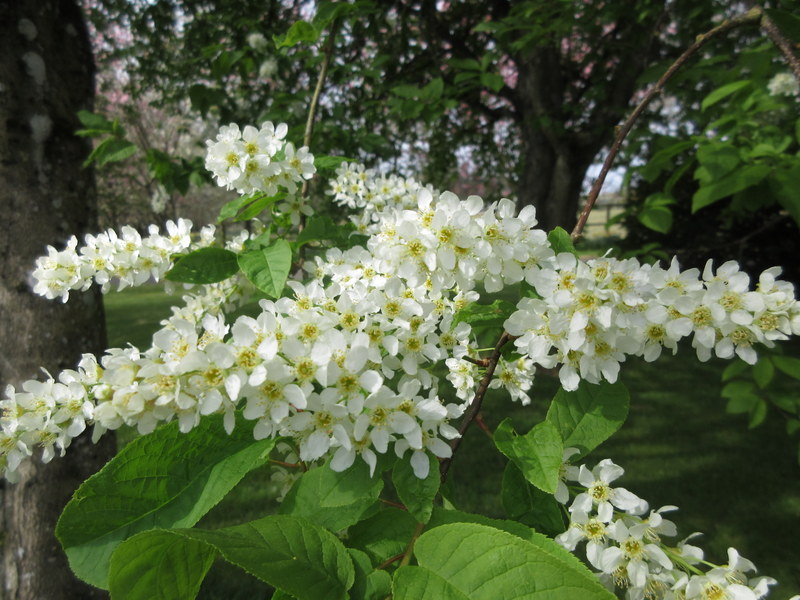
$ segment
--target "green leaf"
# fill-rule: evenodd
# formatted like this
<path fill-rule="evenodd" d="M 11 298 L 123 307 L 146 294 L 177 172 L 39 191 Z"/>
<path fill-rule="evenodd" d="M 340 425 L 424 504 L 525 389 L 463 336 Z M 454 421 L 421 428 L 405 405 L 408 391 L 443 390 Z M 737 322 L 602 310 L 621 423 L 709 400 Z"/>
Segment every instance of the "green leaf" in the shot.
<path fill-rule="evenodd" d="M 559 432 L 551 422 L 545 421 L 538 424 L 525 435 L 519 435 L 514 431 L 511 421 L 508 417 L 497 428 L 494 435 L 494 442 L 498 449 L 511 460 L 521 471 L 529 482 L 544 491 L 551 494 L 555 492 L 558 483 L 563 454 L 563 444 Z"/>
<path fill-rule="evenodd" d="M 548 233 L 547 238 L 550 245 L 555 253 L 567 252 L 577 255 L 575 248 L 569 233 L 560 227 L 557 227 Z"/>
<path fill-rule="evenodd" d="M 445 525 L 456 523 L 473 523 L 490 527 L 501 530 L 527 541 L 531 540 L 532 536 L 536 535 L 531 528 L 515 521 L 489 518 L 483 515 L 464 512 L 452 509 L 448 509 L 436 507 L 427 528 L 428 530 Z"/>
<path fill-rule="evenodd" d="M 404 551 L 417 525 L 417 521 L 409 512 L 393 507 L 386 507 L 375 514 L 357 523 L 348 529 L 348 546 L 357 548 L 368 554 L 374 562 L 379 563 Z"/>
<path fill-rule="evenodd" d="M 646 165 L 641 168 L 642 177 L 649 182 L 655 181 L 662 171 L 667 168 L 672 169 L 675 164 L 674 157 L 686 150 L 693 147 L 696 142 L 689 140 L 674 143 L 656 152 L 651 158 Z"/>
<path fill-rule="evenodd" d="M 88 130 L 93 130 L 99 133 L 110 133 L 113 127 L 113 123 L 103 116 L 86 110 L 82 110 L 77 113 L 78 118 L 83 126 Z"/>
<path fill-rule="evenodd" d="M 763 357 L 752 366 L 753 377 L 759 388 L 763 389 L 772 381 L 775 371 L 775 367 L 772 362 L 768 357 Z"/>
<path fill-rule="evenodd" d="M 561 507 L 552 494 L 548 494 L 529 484 L 520 470 L 513 462 L 508 462 L 503 475 L 501 491 L 501 498 L 504 509 L 509 518 L 524 524 L 550 536 L 562 533 L 566 528 Z"/>
<path fill-rule="evenodd" d="M 231 217 L 236 222 L 246 221 L 253 218 L 259 214 L 266 208 L 272 204 L 286 197 L 286 191 L 281 191 L 272 196 L 267 196 L 260 192 L 242 196 L 226 203 L 220 210 L 217 222 L 221 222 Z"/>
<path fill-rule="evenodd" d="M 722 377 L 722 381 L 725 382 L 729 381 L 734 378 L 743 373 L 750 368 L 749 364 L 740 359 L 737 359 L 728 365 L 723 372 Z"/>
<path fill-rule="evenodd" d="M 728 403 L 725 407 L 725 411 L 733 415 L 738 415 L 751 412 L 760 401 L 759 397 L 752 393 L 744 392 L 729 397 Z"/>
<path fill-rule="evenodd" d="M 697 160 L 703 166 L 695 172 L 695 179 L 700 180 L 702 184 L 709 184 L 733 171 L 741 162 L 740 151 L 730 143 L 713 140 L 699 146 L 696 154 Z"/>
<path fill-rule="evenodd" d="M 87 166 L 94 161 L 99 167 L 111 162 L 118 162 L 126 159 L 136 153 L 138 149 L 136 145 L 129 141 L 118 137 L 109 137 L 100 142 L 82 165 Z"/>
<path fill-rule="evenodd" d="M 484 326 L 491 327 L 495 326 L 499 328 L 503 326 L 503 324 L 516 310 L 515 306 L 511 303 L 505 300 L 495 300 L 492 304 L 486 305 L 475 303 L 468 304 L 457 312 L 453 321 L 453 327 L 462 321 L 472 325 L 478 324 Z"/>
<path fill-rule="evenodd" d="M 434 499 L 439 490 L 440 480 L 439 465 L 437 460 L 428 453 L 427 457 L 430 462 L 428 476 L 424 479 L 420 479 L 414 474 L 413 469 L 409 460 L 400 460 L 396 462 L 392 472 L 392 481 L 399 497 L 410 513 L 421 523 L 427 523 L 431 517 Z"/>
<path fill-rule="evenodd" d="M 755 391 L 755 387 L 752 381 L 735 380 L 724 386 L 721 392 L 721 396 L 725 398 L 732 398 L 734 397 L 752 393 Z"/>
<path fill-rule="evenodd" d="M 769 178 L 770 189 L 773 193 L 782 207 L 787 210 L 796 223 L 800 226 L 800 195 L 797 194 L 797 181 L 800 180 L 800 166 L 796 166 L 788 169 L 776 169 Z"/>
<path fill-rule="evenodd" d="M 672 210 L 664 206 L 645 207 L 637 215 L 639 221 L 648 228 L 660 233 L 668 233 L 672 227 L 673 217 Z"/>
<path fill-rule="evenodd" d="M 355 568 L 355 580 L 352 588 L 349 592 L 349 599 L 354 600 L 383 600 L 391 595 L 392 578 L 384 569 L 374 569 L 367 554 L 357 549 L 347 548 Z"/>
<path fill-rule="evenodd" d="M 424 87 L 420 91 L 420 95 L 419 99 L 424 102 L 431 102 L 437 100 L 442 96 L 444 88 L 444 81 L 440 76 L 432 80 Z"/>
<path fill-rule="evenodd" d="M 413 100 L 419 98 L 421 91 L 419 87 L 411 84 L 401 84 L 391 88 L 391 93 L 401 98 Z"/>
<path fill-rule="evenodd" d="M 328 464 L 308 470 L 297 480 L 286 496 L 280 507 L 280 513 L 301 517 L 334 531 L 340 531 L 358 522 L 369 508 L 375 503 L 383 487 L 383 479 L 379 477 L 371 477 L 368 466 L 363 461 L 359 461 L 343 472 L 334 472 Z"/>
<path fill-rule="evenodd" d="M 439 575 L 428 569 L 417 566 L 402 566 L 394 574 L 392 589 L 393 591 L 392 600 L 418 600 L 427 598 L 439 600 L 470 600 L 468 596 L 463 593 Z"/>
<path fill-rule="evenodd" d="M 266 208 L 272 205 L 276 202 L 286 197 L 286 191 L 279 191 L 278 193 L 272 196 L 259 196 L 251 203 L 246 206 L 233 220 L 236 222 L 240 222 L 247 221 L 256 217 L 262 213 Z"/>
<path fill-rule="evenodd" d="M 773 356 L 772 360 L 777 368 L 785 374 L 795 379 L 800 379 L 800 359 L 783 356 Z"/>
<path fill-rule="evenodd" d="M 202 541 L 188 539 L 172 531 L 158 529 L 140 533 L 122 542 L 116 549 L 111 558 L 109 577 L 109 589 L 114 600 L 139 600 L 196 598 L 205 576 L 217 555 L 216 549 Z"/>
<path fill-rule="evenodd" d="M 214 247 L 207 247 L 198 249 L 187 254 L 178 259 L 170 270 L 166 273 L 165 278 L 171 281 L 186 283 L 203 284 L 208 284 L 222 281 L 236 274 L 239 270 L 236 254 L 228 250 Z"/>
<path fill-rule="evenodd" d="M 269 246 L 244 252 L 238 255 L 238 263 L 241 270 L 255 287 L 274 298 L 280 297 L 288 277 L 292 262 L 292 252 L 289 243 L 282 239 L 278 239 Z"/>
<path fill-rule="evenodd" d="M 227 561 L 242 568 L 256 577 L 300 600 L 344 600 L 354 581 L 354 567 L 348 551 L 336 536 L 325 529 L 303 519 L 288 515 L 273 515 L 245 524 L 218 530 L 181 529 L 176 531 L 187 538 L 213 545 Z"/>
<path fill-rule="evenodd" d="M 758 400 L 750 410 L 748 424 L 748 429 L 753 429 L 762 424 L 766 417 L 768 408 L 767 403 L 763 398 L 759 398 Z"/>
<path fill-rule="evenodd" d="M 310 23 L 302 20 L 292 23 L 292 25 L 284 36 L 272 36 L 277 49 L 287 47 L 291 47 L 301 42 L 314 43 L 319 39 L 320 31 Z"/>
<path fill-rule="evenodd" d="M 221 208 L 217 219 L 217 223 L 220 223 L 227 219 L 235 216 L 243 206 L 254 199 L 250 196 L 241 196 L 230 201 L 224 204 Z"/>
<path fill-rule="evenodd" d="M 414 552 L 420 567 L 431 571 L 471 600 L 495 600 L 499 598 L 522 598 L 534 600 L 613 600 L 614 596 L 603 587 L 592 573 L 573 556 L 551 539 L 535 534 L 529 542 L 516 536 L 494 528 L 472 523 L 456 523 L 439 527 L 422 534 L 415 543 Z"/>
<path fill-rule="evenodd" d="M 581 451 L 579 456 L 584 456 L 616 432 L 627 418 L 629 406 L 629 394 L 622 382 L 593 384 L 581 381 L 577 390 L 571 392 L 560 389 L 554 397 L 548 410 L 546 420 L 554 425 L 563 440 L 565 447 L 576 447 Z"/>
<path fill-rule="evenodd" d="M 97 473 L 81 485 L 63 511 L 56 528 L 56 534 L 66 552 L 72 569 L 78 577 L 98 587 L 107 589 L 109 561 L 114 548 L 122 541 L 137 533 L 151 529 L 190 526 L 194 524 L 232 489 L 247 472 L 264 463 L 274 444 L 274 440 L 253 441 L 251 423 L 242 423 L 229 435 L 225 433 L 222 415 L 212 415 L 203 418 L 197 427 L 185 434 L 179 431 L 177 422 L 162 426 L 152 433 L 135 439 Z"/>
<path fill-rule="evenodd" d="M 298 247 L 313 241 L 325 240 L 330 241 L 332 245 L 339 246 L 346 246 L 350 239 L 351 235 L 356 229 L 352 223 L 347 223 L 343 225 L 336 224 L 329 216 L 321 215 L 313 215 L 308 221 L 305 228 L 301 231 L 297 237 L 296 243 Z"/>
<path fill-rule="evenodd" d="M 500 91 L 504 87 L 505 83 L 504 78 L 500 74 L 494 73 L 481 73 L 479 80 L 482 86 L 496 93 Z"/>
<path fill-rule="evenodd" d="M 706 96 L 701 103 L 701 110 L 704 111 L 711 106 L 731 95 L 743 89 L 751 84 L 751 80 L 741 80 L 739 81 L 731 82 L 716 89 Z"/>
<path fill-rule="evenodd" d="M 314 166 L 319 171 L 334 171 L 345 162 L 353 162 L 353 159 L 337 156 L 318 155 L 314 157 Z"/>
<path fill-rule="evenodd" d="M 771 172 L 771 166 L 763 164 L 755 164 L 745 166 L 732 172 L 723 178 L 702 186 L 692 197 L 692 209 L 693 213 L 721 199 L 732 195 L 755 185 L 764 179 Z"/>

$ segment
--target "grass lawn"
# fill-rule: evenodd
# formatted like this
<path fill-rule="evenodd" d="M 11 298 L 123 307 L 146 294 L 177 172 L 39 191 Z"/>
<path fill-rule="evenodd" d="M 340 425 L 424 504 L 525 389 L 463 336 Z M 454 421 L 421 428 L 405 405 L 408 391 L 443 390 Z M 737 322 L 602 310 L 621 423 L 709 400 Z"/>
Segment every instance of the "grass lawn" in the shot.
<path fill-rule="evenodd" d="M 648 500 L 653 507 L 674 504 L 681 509 L 669 517 L 676 522 L 681 538 L 699 530 L 706 535 L 695 543 L 705 549 L 707 559 L 725 563 L 727 547 L 732 546 L 757 564 L 760 573 L 776 578 L 780 584 L 769 597 L 774 600 L 784 600 L 800 592 L 800 467 L 797 462 L 797 439 L 789 438 L 779 417 L 773 413 L 762 426 L 749 432 L 745 419 L 725 414 L 719 377 L 725 362 L 698 363 L 689 347 L 678 357 L 663 357 L 653 364 L 631 359 L 622 370 L 622 378 L 631 393 L 631 412 L 621 431 L 589 457 L 590 466 L 608 456 L 627 470 L 619 484 Z M 486 435 L 475 427 L 469 430 L 449 473 L 454 502 L 461 509 L 503 518 L 498 486 L 504 463 Z M 107 295 L 106 309 L 110 343 L 116 347 L 129 342 L 143 349 L 174 301 L 154 285 Z M 269 478 L 266 472 L 251 472 L 232 495 L 213 510 L 201 523 L 207 527 L 225 526 L 261 516 L 275 507 L 267 492 Z M 483 417 L 491 428 L 510 415 L 521 433 L 543 418 L 558 381 L 540 376 L 535 385 L 532 406 L 522 407 L 499 395 L 486 397 Z M 221 564 L 212 568 L 199 598 L 232 600 L 268 597 L 268 588 L 238 569 Z"/>

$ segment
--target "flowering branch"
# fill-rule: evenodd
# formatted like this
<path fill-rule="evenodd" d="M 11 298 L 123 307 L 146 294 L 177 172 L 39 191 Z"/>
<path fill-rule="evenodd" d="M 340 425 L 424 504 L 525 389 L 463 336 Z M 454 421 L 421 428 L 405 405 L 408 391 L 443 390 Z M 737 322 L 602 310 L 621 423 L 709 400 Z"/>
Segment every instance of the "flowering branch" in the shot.
<path fill-rule="evenodd" d="M 662 91 L 667 81 L 701 48 L 712 39 L 734 28 L 759 22 L 763 16 L 763 10 L 759 7 L 755 7 L 744 13 L 724 22 L 705 33 L 698 36 L 693 44 L 672 64 L 651 89 L 647 92 L 642 100 L 623 124 L 617 128 L 617 135 L 602 166 L 601 170 L 591 189 L 577 223 L 571 233 L 571 237 L 573 241 L 580 238 L 591 211 L 598 197 L 608 173 L 620 149 L 623 142 L 636 121 L 653 98 Z M 762 21 L 763 26 L 767 27 L 766 23 Z"/>
<path fill-rule="evenodd" d="M 452 457 L 458 449 L 461 441 L 466 430 L 474 419 L 475 420 L 481 408 L 482 402 L 488 389 L 498 363 L 500 359 L 503 346 L 514 338 L 505 332 L 500 337 L 486 365 L 486 371 L 477 390 L 473 400 L 468 408 L 459 428 L 459 436 L 450 441 L 450 445 L 452 452 L 451 457 L 443 459 L 440 464 L 440 478 L 443 483 L 446 478 L 452 461 Z"/>

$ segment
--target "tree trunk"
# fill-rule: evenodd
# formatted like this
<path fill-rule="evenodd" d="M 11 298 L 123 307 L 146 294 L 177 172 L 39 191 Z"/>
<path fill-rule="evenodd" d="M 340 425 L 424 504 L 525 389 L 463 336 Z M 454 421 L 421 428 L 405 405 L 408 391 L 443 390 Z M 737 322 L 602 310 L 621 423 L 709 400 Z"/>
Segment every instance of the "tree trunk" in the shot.
<path fill-rule="evenodd" d="M 539 227 L 549 231 L 558 225 L 570 231 L 576 222 L 582 181 L 595 155 L 605 140 L 604 136 L 581 136 L 567 128 L 571 110 L 563 105 L 571 81 L 562 76 L 563 69 L 558 48 L 536 47 L 514 57 L 518 70 L 517 97 L 517 111 L 523 144 L 523 155 L 518 187 L 518 206 L 532 205 L 536 207 Z"/>
<path fill-rule="evenodd" d="M 568 145 L 552 146 L 545 135 L 537 128 L 527 127 L 523 133 L 525 151 L 522 170 L 520 174 L 517 194 L 519 207 L 531 204 L 537 208 L 538 227 L 548 231 L 559 225 L 570 232 L 576 223 L 583 180 L 594 156 L 592 149 L 574 149 Z"/>
<path fill-rule="evenodd" d="M 79 127 L 76 111 L 91 108 L 94 90 L 91 48 L 79 6 L 75 0 L 0 0 L 0 349 L 0 389 L 41 375 L 40 366 L 55 374 L 63 368 L 74 368 L 82 352 L 101 353 L 106 344 L 102 300 L 97 292 L 76 293 L 67 304 L 46 300 L 32 294 L 30 273 L 37 257 L 45 253 L 47 244 L 59 246 L 71 235 L 96 230 L 96 203 L 93 172 L 80 166 L 90 146 L 72 133 Z M 22 479 L 17 485 L 4 485 L 2 501 L 3 580 L 2 597 L 8 600 L 46 600 L 103 598 L 106 594 L 78 581 L 68 568 L 66 557 L 54 535 L 56 519 L 77 485 L 109 459 L 115 445 L 112 437 L 95 446 L 83 435 L 69 447 L 68 456 L 43 466 L 36 457 L 20 468 Z"/>

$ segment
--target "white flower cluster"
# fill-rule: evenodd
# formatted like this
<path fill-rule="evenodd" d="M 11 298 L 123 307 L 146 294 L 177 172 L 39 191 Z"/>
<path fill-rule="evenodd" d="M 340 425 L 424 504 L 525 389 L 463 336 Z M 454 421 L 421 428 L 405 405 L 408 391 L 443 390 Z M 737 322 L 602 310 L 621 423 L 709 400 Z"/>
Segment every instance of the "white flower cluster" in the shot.
<path fill-rule="evenodd" d="M 545 368 L 560 367 L 559 374 L 562 385 L 567 391 L 576 389 L 581 378 L 594 384 L 603 379 L 613 383 L 627 355 L 638 355 L 653 362 L 665 347 L 676 353 L 678 340 L 690 335 L 699 360 L 706 362 L 714 352 L 720 358 L 740 357 L 752 365 L 756 360 L 755 343 L 774 346 L 774 341 L 800 334 L 800 313 L 792 284 L 777 280 L 780 268 L 771 268 L 761 273 L 755 292 L 749 289 L 750 279 L 734 261 L 727 262 L 714 271 L 709 260 L 702 274 L 696 269 L 681 271 L 675 259 L 667 270 L 657 265 L 641 265 L 635 259 L 619 260 L 605 257 L 582 262 L 572 254 L 562 253 L 555 257 L 551 267 L 532 271 L 527 279 L 541 298 L 524 298 L 517 305 L 518 310 L 505 322 L 506 331 L 517 337 L 515 344 L 520 352 Z"/>
<path fill-rule="evenodd" d="M 480 282 L 489 293 L 526 280 L 541 297 L 523 299 L 506 323 L 523 357 L 501 361 L 492 386 L 503 386 L 513 398 L 527 404 L 535 365 L 559 366 L 564 387 L 574 390 L 580 379 L 613 381 L 626 354 L 642 354 L 651 361 L 666 347 L 675 350 L 678 339 L 691 334 L 699 357 L 739 355 L 752 362 L 754 342 L 769 344 L 800 330 L 800 319 L 791 285 L 776 280 L 777 268 L 763 272 L 756 292 L 748 291 L 749 278 L 732 262 L 714 272 L 708 265 L 701 280 L 698 270 L 680 271 L 675 262 L 668 269 L 606 258 L 581 263 L 572 254 L 554 254 L 530 207 L 516 216 L 512 201 L 504 200 L 485 207 L 478 196 L 462 201 L 447 191 L 435 201 L 425 188 L 418 193 L 416 210 L 393 208 L 381 213 L 380 229 L 364 247 L 332 251 L 310 263 L 317 279 L 309 284 L 291 283 L 296 298 L 262 303 L 259 317 L 241 317 L 229 327 L 214 306 L 242 293 L 238 280 L 187 299 L 187 307 L 176 310 L 147 351 L 111 350 L 102 360 L 102 369 L 83 368 L 91 377 L 85 380 L 70 372 L 44 385 L 27 382 L 19 393 L 9 388 L 3 428 L 7 474 L 36 444 L 44 446 L 46 458 L 67 445 L 74 429 L 61 416 L 63 397 L 100 431 L 129 424 L 147 433 L 160 422 L 177 419 L 186 432 L 205 414 L 224 412 L 229 429 L 239 407 L 245 419 L 257 420 L 256 435 L 294 437 L 302 460 L 312 461 L 332 453 L 334 468 L 345 469 L 359 456 L 374 468 L 377 453 L 386 452 L 391 444 L 400 456 L 410 450 L 415 471 L 423 477 L 427 468 L 426 450 L 445 458 L 451 450 L 445 441 L 457 434 L 447 421 L 461 414 L 481 375 L 477 353 L 470 349 L 471 328 L 465 323 L 454 324 L 457 311 L 480 297 L 473 288 Z M 432 368 L 443 360 L 460 404 L 443 404 Z M 27 396 L 34 389 L 46 392 L 36 401 Z M 235 250 L 244 242 L 245 234 L 230 246 Z M 37 418 L 24 417 L 34 409 Z"/>
<path fill-rule="evenodd" d="M 190 220 L 180 219 L 176 223 L 170 220 L 166 224 L 166 234 L 160 233 L 156 225 L 149 226 L 149 235 L 143 238 L 135 228 L 124 226 L 119 233 L 111 229 L 96 235 L 86 235 L 84 244 L 79 249 L 77 238 L 73 236 L 68 240 L 65 250 L 59 251 L 48 245 L 48 254 L 37 259 L 35 269 L 32 274 L 35 281 L 33 288 L 34 292 L 49 299 L 59 298 L 66 303 L 71 290 L 86 290 L 95 282 L 101 285 L 104 293 L 109 290 L 113 279 L 118 279 L 119 289 L 142 284 L 151 279 L 158 281 L 172 266 L 171 255 L 188 251 L 192 245 L 190 236 L 192 225 Z M 203 229 L 196 247 L 210 245 L 214 239 L 214 227 L 210 226 Z"/>
<path fill-rule="evenodd" d="M 311 178 L 316 171 L 313 156 L 305 146 L 298 149 L 290 142 L 284 142 L 289 127 L 283 123 L 276 126 L 268 120 L 258 129 L 249 125 L 242 130 L 235 123 L 221 128 L 216 140 L 207 142 L 206 168 L 213 173 L 218 185 L 246 194 L 261 192 L 272 197 L 283 186 L 291 195 L 298 191 L 298 185 Z"/>
<path fill-rule="evenodd" d="M 383 272 L 393 272 L 413 285 L 425 285 L 433 294 L 455 289 L 464 292 L 472 291 L 479 282 L 488 293 L 500 291 L 503 287 L 529 279 L 543 267 L 549 265 L 554 254 L 544 231 L 536 229 L 535 209 L 529 205 L 517 215 L 514 203 L 506 198 L 485 207 L 481 197 L 471 196 L 463 201 L 451 192 L 441 193 L 435 203 L 430 192 L 424 188 L 418 193 L 417 210 L 390 210 L 381 214 L 380 230 L 368 240 L 368 248 L 383 265 Z"/>
<path fill-rule="evenodd" d="M 242 316 L 229 327 L 221 317 L 206 316 L 200 329 L 194 323 L 174 317 L 154 336 L 153 347 L 143 353 L 134 348 L 110 350 L 99 367 L 88 355 L 77 372 L 68 371 L 44 383 L 26 382 L 18 393 L 10 385 L 2 402 L 2 458 L 6 477 L 13 479 L 18 462 L 40 445 L 47 461 L 92 422 L 97 436 L 105 430 L 130 425 L 147 434 L 160 423 L 176 419 L 184 433 L 197 425 L 202 415 L 224 413 L 227 430 L 233 429 L 238 408 L 245 419 L 256 420 L 255 437 L 287 436 L 295 439 L 301 461 L 314 461 L 332 452 L 332 468 L 342 470 L 350 466 L 358 455 L 374 470 L 378 453 L 385 453 L 391 444 L 399 457 L 410 451 L 412 465 L 417 476 L 426 477 L 429 465 L 426 451 L 442 458 L 451 455 L 447 441 L 458 434 L 447 422 L 463 414 L 463 405 L 443 404 L 437 394 L 437 379 L 423 369 L 446 356 L 444 348 L 467 344 L 467 339 L 456 339 L 440 305 L 415 298 L 422 292 L 406 286 L 399 278 L 391 278 L 381 288 L 356 285 L 344 290 L 341 286 L 291 283 L 297 298 L 261 302 L 262 313 L 256 318 Z"/>
<path fill-rule="evenodd" d="M 579 467 L 565 464 L 564 481 L 577 483 L 577 493 L 569 507 L 570 523 L 567 530 L 556 537 L 556 541 L 573 553 L 582 544 L 587 562 L 596 569 L 600 578 L 612 591 L 616 589 L 624 593 L 627 600 L 755 600 L 765 597 L 776 580 L 768 577 L 751 577 L 746 574 L 756 570 L 752 562 L 742 557 L 732 547 L 728 551 L 728 564 L 715 566 L 705 561 L 702 549 L 688 543 L 696 534 L 670 545 L 663 540 L 678 535 L 675 523 L 664 518 L 663 514 L 678 509 L 673 505 L 650 510 L 647 502 L 625 489 L 610 485 L 624 473 L 623 469 L 606 458 L 590 471 L 584 464 Z M 562 480 L 556 499 L 565 504 L 570 500 L 566 483 Z M 567 448 L 565 461 L 577 451 Z M 713 567 L 704 572 L 702 566 Z"/>
<path fill-rule="evenodd" d="M 800 84 L 793 74 L 788 72 L 784 72 L 775 75 L 768 83 L 767 88 L 770 95 L 775 96 L 786 96 L 795 97 L 800 96 Z"/>
<path fill-rule="evenodd" d="M 337 177 L 330 182 L 329 192 L 337 204 L 358 211 L 349 217 L 361 233 L 368 234 L 376 233 L 380 227 L 381 213 L 387 210 L 412 210 L 416 208 L 418 195 L 421 189 L 426 189 L 432 194 L 436 193 L 431 185 L 425 186 L 412 178 L 404 178 L 394 175 L 380 175 L 373 169 L 367 169 L 363 164 L 353 163 L 343 163 L 336 171 Z"/>

